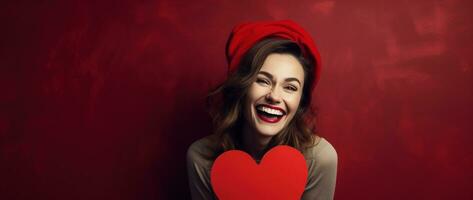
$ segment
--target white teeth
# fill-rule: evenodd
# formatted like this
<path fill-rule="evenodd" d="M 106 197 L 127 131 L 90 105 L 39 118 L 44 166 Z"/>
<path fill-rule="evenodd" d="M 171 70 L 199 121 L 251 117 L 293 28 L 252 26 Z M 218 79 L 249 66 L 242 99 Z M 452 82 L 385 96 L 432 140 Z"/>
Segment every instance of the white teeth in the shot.
<path fill-rule="evenodd" d="M 275 109 L 273 109 L 263 106 L 257 106 L 256 109 L 267 113 L 275 115 L 279 115 L 281 116 L 284 114 L 280 111 Z"/>

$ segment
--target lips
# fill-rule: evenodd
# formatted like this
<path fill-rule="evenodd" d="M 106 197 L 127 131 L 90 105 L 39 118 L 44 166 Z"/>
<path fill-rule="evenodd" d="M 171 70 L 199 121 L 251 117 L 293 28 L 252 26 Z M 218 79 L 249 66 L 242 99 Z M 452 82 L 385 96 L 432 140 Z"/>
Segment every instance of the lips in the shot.
<path fill-rule="evenodd" d="M 256 106 L 256 115 L 262 120 L 269 123 L 275 123 L 279 122 L 286 113 L 284 110 L 278 107 L 273 106 L 265 104 L 261 104 Z"/>

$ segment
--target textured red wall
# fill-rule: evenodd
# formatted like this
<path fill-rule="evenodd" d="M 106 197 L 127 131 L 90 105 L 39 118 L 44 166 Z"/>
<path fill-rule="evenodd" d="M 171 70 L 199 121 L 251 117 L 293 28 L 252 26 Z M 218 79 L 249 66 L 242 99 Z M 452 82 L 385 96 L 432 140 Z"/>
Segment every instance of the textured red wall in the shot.
<path fill-rule="evenodd" d="M 0 199 L 189 199 L 185 166 L 185 151 L 191 142 L 209 133 L 210 121 L 204 110 L 204 98 L 209 88 L 225 78 L 224 46 L 231 27 L 242 20 L 290 18 L 300 23 L 314 36 L 320 49 L 324 66 L 322 78 L 317 88 L 317 101 L 320 108 L 320 131 L 337 149 L 339 156 L 339 172 L 335 199 L 473 199 L 473 147 L 473 49 L 472 2 L 467 0 L 401 1 L 374 0 L 356 1 L 259 1 L 191 1 L 184 3 L 176 1 L 131 1 L 56 1 L 41 1 L 2 3 L 0 10 L 1 30 L 0 72 Z"/>

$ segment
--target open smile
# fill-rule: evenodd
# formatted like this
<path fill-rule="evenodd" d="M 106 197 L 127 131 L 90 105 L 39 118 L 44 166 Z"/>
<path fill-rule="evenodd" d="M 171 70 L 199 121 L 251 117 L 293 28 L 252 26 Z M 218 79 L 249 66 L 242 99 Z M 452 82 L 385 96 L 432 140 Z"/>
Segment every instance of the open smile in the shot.
<path fill-rule="evenodd" d="M 269 123 L 276 123 L 280 121 L 286 114 L 286 113 L 283 109 L 276 107 L 264 104 L 261 104 L 256 106 L 256 115 L 262 120 Z"/>

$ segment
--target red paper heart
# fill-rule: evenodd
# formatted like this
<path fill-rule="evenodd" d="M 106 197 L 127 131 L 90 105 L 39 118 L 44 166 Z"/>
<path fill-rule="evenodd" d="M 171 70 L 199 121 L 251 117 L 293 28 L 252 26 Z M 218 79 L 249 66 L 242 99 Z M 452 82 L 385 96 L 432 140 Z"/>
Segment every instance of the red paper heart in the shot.
<path fill-rule="evenodd" d="M 252 157 L 243 151 L 235 150 L 228 151 L 220 155 L 215 161 L 211 169 L 211 183 L 215 193 L 220 200 L 262 200 L 266 199 L 275 200 L 299 200 L 303 194 L 308 175 L 306 162 L 304 156 L 297 150 L 289 146 L 281 145 L 273 148 L 264 155 L 259 165 L 255 161 Z"/>

